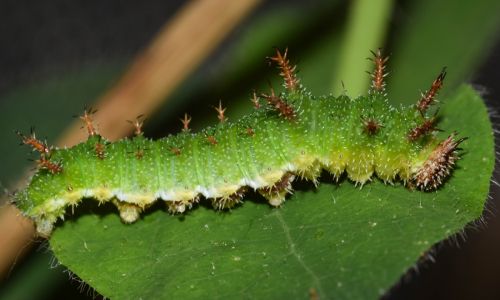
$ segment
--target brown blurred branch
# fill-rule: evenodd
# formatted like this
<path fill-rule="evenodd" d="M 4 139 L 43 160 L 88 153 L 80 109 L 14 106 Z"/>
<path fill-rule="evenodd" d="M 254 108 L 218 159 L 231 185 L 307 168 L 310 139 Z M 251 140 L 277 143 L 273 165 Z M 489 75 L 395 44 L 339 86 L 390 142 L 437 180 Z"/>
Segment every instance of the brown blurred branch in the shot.
<path fill-rule="evenodd" d="M 233 28 L 258 4 L 260 0 L 200 0 L 188 2 L 180 12 L 161 29 L 150 45 L 137 57 L 118 83 L 101 97 L 95 106 L 99 110 L 94 118 L 100 134 L 111 140 L 119 139 L 129 134 L 133 128 L 125 120 L 132 119 L 141 114 L 150 115 L 197 66 L 204 60 Z M 32 222 L 21 216 L 19 210 L 11 205 L 5 205 L 0 212 L 0 278 L 3 278 L 19 256 L 28 249 L 34 238 L 35 234 Z M 86 131 L 80 130 L 81 124 L 75 122 L 64 133 L 58 142 L 58 146 L 72 146 L 86 139 Z"/>

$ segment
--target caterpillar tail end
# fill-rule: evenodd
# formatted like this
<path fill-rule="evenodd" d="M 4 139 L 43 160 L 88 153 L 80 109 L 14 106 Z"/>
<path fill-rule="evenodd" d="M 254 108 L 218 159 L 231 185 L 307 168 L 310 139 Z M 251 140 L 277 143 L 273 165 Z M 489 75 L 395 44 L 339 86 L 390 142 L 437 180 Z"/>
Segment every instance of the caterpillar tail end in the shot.
<path fill-rule="evenodd" d="M 460 150 L 459 145 L 467 138 L 462 138 L 455 140 L 456 133 L 453 133 L 446 139 L 438 144 L 434 150 L 430 154 L 427 159 L 419 169 L 413 174 L 413 179 L 417 188 L 425 191 L 436 190 L 450 174 L 457 160 L 459 159 L 458 150 Z"/>

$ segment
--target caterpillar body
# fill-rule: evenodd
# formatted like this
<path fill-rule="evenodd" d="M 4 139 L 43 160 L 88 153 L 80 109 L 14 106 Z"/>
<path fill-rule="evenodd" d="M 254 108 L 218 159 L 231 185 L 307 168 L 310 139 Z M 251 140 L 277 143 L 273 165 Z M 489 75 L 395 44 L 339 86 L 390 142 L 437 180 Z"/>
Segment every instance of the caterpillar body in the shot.
<path fill-rule="evenodd" d="M 337 179 L 346 173 L 348 178 L 356 184 L 363 185 L 375 175 L 386 183 L 399 182 L 425 191 L 438 188 L 449 174 L 458 158 L 458 146 L 462 141 L 453 132 L 447 139 L 439 140 L 435 134 L 436 117 L 427 112 L 443 82 L 446 72 L 442 71 L 427 92 L 422 94 L 416 105 L 396 107 L 389 104 L 384 84 L 386 58 L 379 51 L 374 54 L 375 69 L 372 74 L 372 83 L 368 95 L 353 99 L 345 95 L 314 97 L 303 88 L 285 53 L 278 52 L 271 60 L 276 62 L 284 79 L 285 91 L 280 94 L 271 93 L 253 97 L 255 111 L 235 122 L 228 121 L 224 114 L 225 109 L 220 105 L 216 108 L 220 123 L 193 134 L 189 128 L 190 118 L 185 114 L 182 132 L 154 141 L 143 137 L 140 120 L 133 123 L 136 130 L 133 138 L 110 142 L 96 132 L 91 119 L 92 111 L 86 111 L 82 117 L 90 137 L 74 147 L 61 149 L 50 147 L 35 137 L 21 135 L 23 142 L 40 153 L 39 166 L 26 189 L 15 194 L 15 203 L 24 214 L 34 220 L 39 235 L 49 237 L 58 218 L 62 218 L 68 206 L 76 206 L 86 197 L 102 202 L 110 201 L 116 205 L 124 222 L 129 223 L 136 221 L 143 210 L 158 199 L 164 200 L 170 212 L 181 213 L 195 204 L 201 196 L 210 200 L 216 209 L 230 208 L 241 202 L 247 189 L 257 190 L 274 206 L 280 206 L 292 188 L 291 183 L 297 176 L 316 182 L 323 169 Z"/>

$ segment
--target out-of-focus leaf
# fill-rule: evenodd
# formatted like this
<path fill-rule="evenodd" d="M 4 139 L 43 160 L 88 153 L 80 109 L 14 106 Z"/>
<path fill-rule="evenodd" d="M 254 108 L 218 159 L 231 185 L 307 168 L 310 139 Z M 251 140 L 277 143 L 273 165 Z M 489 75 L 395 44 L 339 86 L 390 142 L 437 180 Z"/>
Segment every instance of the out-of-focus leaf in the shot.
<path fill-rule="evenodd" d="M 30 134 L 30 126 L 34 127 L 38 137 L 48 140 L 49 144 L 53 143 L 58 134 L 73 120 L 72 116 L 80 114 L 85 105 L 91 105 L 101 93 L 105 91 L 110 81 L 118 75 L 122 67 L 117 64 L 99 65 L 94 66 L 75 72 L 69 72 L 63 77 L 57 76 L 44 81 L 35 82 L 11 91 L 0 96 L 0 136 L 2 140 L 0 147 L 1 168 L 0 173 L 0 182 L 6 186 L 14 183 L 29 164 L 28 158 L 33 158 L 29 155 L 31 149 L 18 147 L 21 139 L 14 133 L 17 129 L 25 134 Z"/>
<path fill-rule="evenodd" d="M 419 92 L 428 89 L 443 67 L 448 67 L 448 74 L 442 96 L 447 91 L 451 91 L 473 75 L 474 68 L 485 59 L 488 52 L 498 36 L 500 21 L 499 15 L 500 9 L 500 1 L 495 0 L 465 1 L 445 0 L 441 1 L 417 1 L 411 2 L 403 15 L 396 16 L 400 21 L 401 28 L 395 32 L 394 43 L 390 50 L 391 57 L 390 64 L 389 88 L 391 97 L 395 102 L 414 103 L 419 99 Z M 403 10 L 397 10 L 400 14 Z"/>

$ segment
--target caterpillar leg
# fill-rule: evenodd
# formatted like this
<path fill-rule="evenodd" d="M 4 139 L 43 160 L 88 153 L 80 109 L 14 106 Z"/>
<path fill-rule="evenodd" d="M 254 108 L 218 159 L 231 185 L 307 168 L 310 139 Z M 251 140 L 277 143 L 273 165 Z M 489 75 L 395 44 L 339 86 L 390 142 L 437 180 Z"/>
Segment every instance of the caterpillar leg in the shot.
<path fill-rule="evenodd" d="M 140 213 L 144 210 L 140 206 L 133 204 L 120 201 L 116 199 L 113 199 L 113 204 L 118 208 L 121 219 L 123 222 L 128 224 L 137 221 L 140 215 Z"/>
<path fill-rule="evenodd" d="M 258 190 L 260 194 L 268 200 L 269 204 L 276 207 L 281 205 L 285 200 L 286 195 L 292 192 L 292 188 L 291 184 L 295 178 L 295 175 L 291 173 L 285 173 L 285 175 L 271 187 L 262 188 Z"/>
<path fill-rule="evenodd" d="M 199 201 L 199 197 L 196 197 L 188 200 L 172 201 L 166 201 L 167 208 L 169 212 L 169 213 L 173 214 L 180 213 L 184 213 L 187 209 L 191 209 L 193 205 L 197 203 Z"/>
<path fill-rule="evenodd" d="M 212 205 L 215 209 L 219 210 L 230 209 L 234 207 L 240 203 L 242 203 L 242 199 L 247 189 L 246 187 L 243 187 L 239 189 L 234 193 L 227 196 L 217 198 L 213 198 L 211 199 Z"/>

